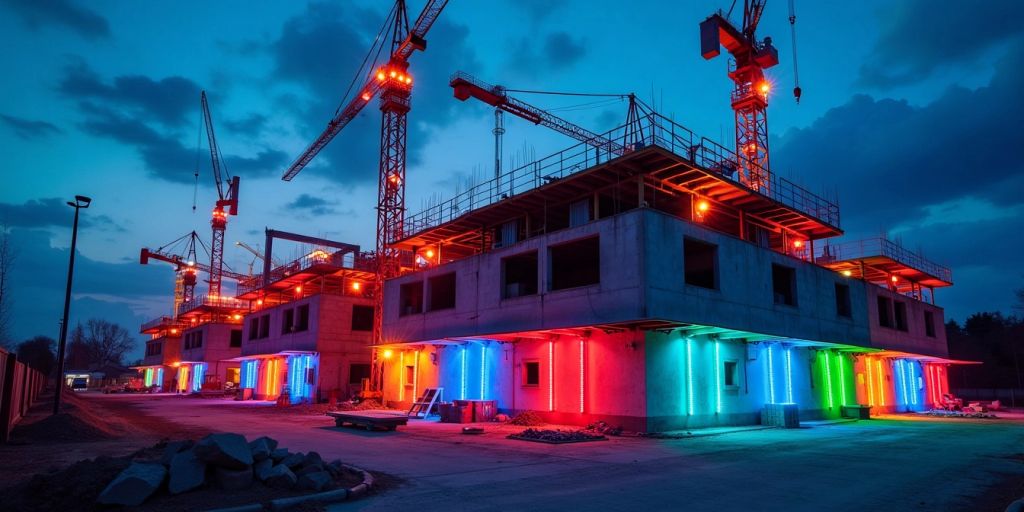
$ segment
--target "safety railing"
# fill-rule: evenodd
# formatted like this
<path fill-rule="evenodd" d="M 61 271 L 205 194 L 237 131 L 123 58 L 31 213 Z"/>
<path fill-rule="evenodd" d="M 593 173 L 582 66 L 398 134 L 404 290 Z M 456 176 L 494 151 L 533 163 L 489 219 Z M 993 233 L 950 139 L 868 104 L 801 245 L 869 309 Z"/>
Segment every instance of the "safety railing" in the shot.
<path fill-rule="evenodd" d="M 497 177 L 475 185 L 449 199 L 428 207 L 405 218 L 400 240 L 451 221 L 469 212 L 557 181 L 618 157 L 615 147 L 626 147 L 626 154 L 650 146 L 660 147 L 740 187 L 751 188 L 739 181 L 738 172 L 740 160 L 736 153 L 706 138 L 697 136 L 690 130 L 659 114 L 654 113 L 641 117 L 639 125 L 624 125 L 602 134 L 602 140 L 608 140 L 609 144 L 595 146 L 592 141 L 582 142 L 509 171 Z M 838 228 L 840 221 L 838 204 L 765 170 L 761 170 L 762 176 L 767 176 L 768 186 L 752 191 L 830 226 Z"/>
<path fill-rule="evenodd" d="M 248 303 L 230 296 L 216 296 L 206 294 L 198 296 L 192 301 L 180 304 L 178 308 L 178 316 L 203 306 L 217 307 L 235 309 L 243 309 L 248 308 Z"/>
<path fill-rule="evenodd" d="M 173 317 L 167 316 L 162 316 L 146 322 L 141 325 L 140 332 L 143 332 L 151 329 L 163 327 L 170 327 L 178 325 L 178 323 Z"/>
<path fill-rule="evenodd" d="M 920 271 L 946 282 L 952 283 L 952 274 L 949 268 L 928 260 L 922 255 L 907 249 L 901 245 L 883 237 L 878 237 L 861 240 L 853 241 L 832 245 L 827 245 L 816 247 L 815 260 L 823 264 L 833 261 L 841 261 L 880 256 L 887 257 L 906 266 Z"/>
<path fill-rule="evenodd" d="M 363 252 L 353 255 L 349 252 L 339 251 L 331 253 L 324 251 L 315 251 L 309 254 L 271 269 L 269 283 L 275 282 L 319 264 L 328 264 L 347 269 L 371 272 L 375 272 L 374 255 L 370 252 Z M 262 288 L 265 283 L 264 274 L 257 274 L 239 282 L 237 288 L 237 295 L 242 295 Z"/>

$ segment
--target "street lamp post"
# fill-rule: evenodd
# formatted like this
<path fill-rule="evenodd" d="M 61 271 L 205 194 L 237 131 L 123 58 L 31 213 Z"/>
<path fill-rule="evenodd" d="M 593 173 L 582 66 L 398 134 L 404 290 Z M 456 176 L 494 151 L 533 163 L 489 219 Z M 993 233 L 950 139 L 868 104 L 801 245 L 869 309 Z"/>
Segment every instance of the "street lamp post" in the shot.
<path fill-rule="evenodd" d="M 58 349 L 57 376 L 53 414 L 59 414 L 61 396 L 64 385 L 64 372 L 65 352 L 69 312 L 76 248 L 79 213 L 80 209 L 89 207 L 92 198 L 76 194 L 74 203 L 68 200 L 67 204 L 75 209 L 71 243 L 69 265 L 63 314 Z"/>

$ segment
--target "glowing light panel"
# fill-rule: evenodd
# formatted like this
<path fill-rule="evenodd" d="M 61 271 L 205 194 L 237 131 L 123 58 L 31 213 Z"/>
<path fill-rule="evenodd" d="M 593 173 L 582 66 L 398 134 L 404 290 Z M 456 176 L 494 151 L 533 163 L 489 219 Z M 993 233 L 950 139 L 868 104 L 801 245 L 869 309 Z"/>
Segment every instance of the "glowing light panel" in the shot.
<path fill-rule="evenodd" d="M 767 357 L 768 377 L 769 383 L 768 387 L 769 395 L 769 403 L 776 404 L 775 395 L 775 380 L 773 364 L 773 353 L 772 346 L 768 344 L 767 351 Z"/>
<path fill-rule="evenodd" d="M 400 362 L 399 369 L 400 367 L 399 378 L 399 401 L 404 401 L 404 390 L 406 386 L 406 366 L 404 363 L 404 356 L 405 352 L 403 350 L 400 354 Z"/>
<path fill-rule="evenodd" d="M 874 406 L 876 402 L 875 399 L 874 385 L 870 358 L 865 358 L 865 364 L 867 376 L 869 395 L 869 405 Z"/>
<path fill-rule="evenodd" d="M 467 391 L 467 347 L 462 347 L 461 352 L 461 384 L 460 399 L 465 400 Z"/>
<path fill-rule="evenodd" d="M 881 406 L 886 406 L 885 395 L 885 388 L 883 384 L 883 375 L 881 363 L 881 359 L 875 361 L 876 365 L 876 374 L 878 381 L 879 397 L 879 401 Z"/>
<path fill-rule="evenodd" d="M 549 340 L 548 345 L 548 411 L 554 411 L 553 394 L 553 342 Z"/>
<path fill-rule="evenodd" d="M 692 363 L 692 340 L 687 337 L 686 344 L 686 353 L 687 351 L 686 366 L 687 392 L 687 411 L 688 415 L 694 415 L 694 397 Z"/>
<path fill-rule="evenodd" d="M 580 392 L 579 396 L 580 400 L 579 407 L 579 412 L 582 413 L 584 412 L 585 397 L 584 396 L 585 379 L 584 366 L 585 362 L 584 357 L 584 342 L 581 338 L 579 342 L 579 380 Z"/>
<path fill-rule="evenodd" d="M 793 397 L 792 378 L 791 348 L 786 348 L 784 354 L 785 358 L 784 362 L 785 384 L 785 389 L 786 403 L 790 404 L 794 403 Z"/>
<path fill-rule="evenodd" d="M 720 352 L 720 342 L 716 340 L 714 348 L 715 364 L 716 397 L 716 414 L 721 413 L 722 407 L 722 388 Z"/>
<path fill-rule="evenodd" d="M 481 345 L 481 362 L 480 385 L 480 399 L 483 400 L 486 398 L 486 381 L 485 377 L 486 373 L 486 345 Z"/>
<path fill-rule="evenodd" d="M 837 364 L 839 372 L 840 394 L 840 405 L 845 407 L 846 403 L 845 372 L 844 367 L 844 360 L 842 354 L 838 353 L 836 355 Z"/>
<path fill-rule="evenodd" d="M 825 352 L 824 357 L 826 376 L 826 380 L 825 385 L 827 392 L 827 396 L 829 408 L 832 409 L 834 406 L 834 400 L 832 386 L 832 378 L 831 373 L 829 353 Z"/>

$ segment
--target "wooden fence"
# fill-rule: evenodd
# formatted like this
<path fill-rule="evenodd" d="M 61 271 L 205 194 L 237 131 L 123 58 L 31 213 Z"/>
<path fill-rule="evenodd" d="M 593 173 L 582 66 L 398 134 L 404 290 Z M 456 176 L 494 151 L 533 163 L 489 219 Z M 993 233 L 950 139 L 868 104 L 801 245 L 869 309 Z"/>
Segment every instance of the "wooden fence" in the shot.
<path fill-rule="evenodd" d="M 8 442 L 10 431 L 14 426 L 27 412 L 46 385 L 46 377 L 39 372 L 18 361 L 16 355 L 0 348 L 0 443 Z"/>

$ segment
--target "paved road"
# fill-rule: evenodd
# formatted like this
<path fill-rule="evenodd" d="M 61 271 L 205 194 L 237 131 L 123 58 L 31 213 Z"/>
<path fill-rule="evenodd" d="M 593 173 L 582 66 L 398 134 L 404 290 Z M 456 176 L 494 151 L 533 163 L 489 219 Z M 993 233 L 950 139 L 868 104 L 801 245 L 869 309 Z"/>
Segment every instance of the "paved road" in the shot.
<path fill-rule="evenodd" d="M 395 433 L 370 433 L 350 428 L 335 428 L 329 418 L 320 415 L 282 414 L 251 402 L 107 395 L 96 400 L 129 400 L 144 414 L 160 416 L 179 424 L 238 432 L 248 436 L 271 435 L 293 451 L 317 450 L 328 460 L 336 458 L 367 469 L 386 472 L 406 481 L 378 496 L 337 506 L 337 510 L 600 510 L 836 510 L 977 510 L 977 497 L 1008 476 L 1024 480 L 1024 421 L 994 420 L 932 420 L 888 419 L 843 423 L 790 430 L 768 429 L 681 440 L 613 438 L 605 442 L 552 446 L 504 439 L 504 425 L 479 437 L 460 435 L 460 426 L 418 421 Z"/>

